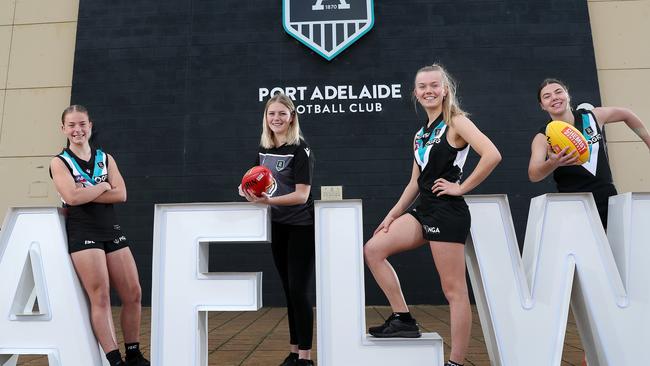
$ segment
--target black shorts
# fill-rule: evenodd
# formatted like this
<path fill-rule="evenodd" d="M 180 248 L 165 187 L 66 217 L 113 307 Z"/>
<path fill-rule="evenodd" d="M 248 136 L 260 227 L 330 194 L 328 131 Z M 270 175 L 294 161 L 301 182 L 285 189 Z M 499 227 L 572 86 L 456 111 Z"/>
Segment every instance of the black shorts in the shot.
<path fill-rule="evenodd" d="M 127 241 L 125 235 L 121 235 L 113 240 L 108 240 L 104 241 L 100 240 L 94 240 L 86 239 L 82 240 L 74 239 L 68 240 L 68 250 L 70 254 L 84 250 L 89 249 L 99 249 L 104 250 L 106 254 L 128 247 Z"/>
<path fill-rule="evenodd" d="M 415 209 L 411 210 L 409 214 L 413 215 L 422 226 L 423 237 L 428 241 L 436 241 L 458 243 L 465 244 L 468 235 L 470 230 L 471 220 L 469 209 L 464 200 L 450 201 L 445 201 L 439 200 L 434 202 L 420 202 Z"/>

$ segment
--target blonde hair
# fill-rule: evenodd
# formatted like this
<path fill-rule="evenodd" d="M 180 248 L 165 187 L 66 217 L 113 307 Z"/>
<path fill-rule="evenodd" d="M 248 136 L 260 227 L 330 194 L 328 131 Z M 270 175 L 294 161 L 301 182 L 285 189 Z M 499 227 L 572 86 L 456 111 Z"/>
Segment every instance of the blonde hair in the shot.
<path fill-rule="evenodd" d="M 458 115 L 466 116 L 469 114 L 462 110 L 456 94 L 457 90 L 457 83 L 441 64 L 434 63 L 434 64 L 425 66 L 419 69 L 416 73 L 416 78 L 419 73 L 436 71 L 441 73 L 443 87 L 446 88 L 447 94 L 443 99 L 442 106 L 443 119 L 448 125 L 452 126 L 452 118 Z M 416 100 L 414 94 L 414 103 Z"/>
<path fill-rule="evenodd" d="M 263 117 L 262 133 L 260 142 L 260 146 L 267 149 L 277 147 L 275 144 L 273 131 L 269 128 L 266 117 L 269 106 L 274 103 L 280 103 L 289 109 L 292 118 L 287 135 L 287 139 L 286 144 L 291 145 L 300 145 L 300 140 L 303 136 L 299 124 L 299 119 L 293 102 L 291 98 L 279 92 L 269 99 L 266 104 Z"/>

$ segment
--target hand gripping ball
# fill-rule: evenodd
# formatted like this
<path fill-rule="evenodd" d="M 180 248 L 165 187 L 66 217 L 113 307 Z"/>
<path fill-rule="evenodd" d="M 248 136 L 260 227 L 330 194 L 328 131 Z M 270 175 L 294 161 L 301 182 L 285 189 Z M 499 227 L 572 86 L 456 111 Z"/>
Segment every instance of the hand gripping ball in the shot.
<path fill-rule="evenodd" d="M 244 175 L 241 182 L 242 190 L 251 190 L 256 196 L 261 197 L 263 192 L 271 194 L 276 184 L 271 171 L 265 166 L 255 166 L 247 171 Z"/>
<path fill-rule="evenodd" d="M 578 156 L 578 164 L 583 164 L 589 161 L 590 155 L 589 145 L 580 131 L 568 123 L 561 121 L 552 121 L 546 126 L 546 131 L 547 140 L 552 149 L 556 153 L 558 153 L 568 146 L 569 148 L 566 154 L 570 154 L 573 150 Z"/>

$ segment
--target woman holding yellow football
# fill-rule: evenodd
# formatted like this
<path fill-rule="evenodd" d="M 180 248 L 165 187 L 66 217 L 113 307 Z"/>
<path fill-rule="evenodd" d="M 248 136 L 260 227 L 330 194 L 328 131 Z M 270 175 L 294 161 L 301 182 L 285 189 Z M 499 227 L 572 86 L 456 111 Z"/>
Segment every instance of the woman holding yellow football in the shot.
<path fill-rule="evenodd" d="M 545 79 L 539 87 L 537 97 L 541 108 L 549 114 L 551 120 L 567 122 L 577 128 L 583 135 L 589 144 L 590 156 L 586 163 L 579 165 L 577 153 L 566 148 L 557 153 L 550 149 L 545 133 L 545 126 L 541 128 L 534 138 L 531 145 L 531 156 L 528 169 L 529 179 L 533 182 L 540 181 L 552 173 L 559 192 L 591 192 L 595 200 L 603 226 L 607 228 L 607 209 L 609 197 L 617 194 L 616 189 L 613 184 L 611 171 L 609 165 L 604 136 L 602 129 L 605 124 L 624 121 L 644 142 L 650 149 L 650 134 L 638 116 L 628 109 L 617 107 L 599 107 L 592 110 L 579 109 L 574 111 L 571 107 L 567 85 L 558 79 Z"/>

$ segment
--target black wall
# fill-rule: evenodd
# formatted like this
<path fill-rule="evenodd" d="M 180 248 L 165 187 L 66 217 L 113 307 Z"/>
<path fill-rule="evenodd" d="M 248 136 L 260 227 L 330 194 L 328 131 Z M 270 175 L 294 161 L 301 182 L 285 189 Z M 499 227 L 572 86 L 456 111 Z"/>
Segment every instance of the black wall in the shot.
<path fill-rule="evenodd" d="M 282 27 L 282 0 L 160 0 L 80 1 L 72 102 L 87 105 L 92 114 L 98 144 L 114 155 L 127 182 L 129 201 L 117 209 L 140 268 L 145 304 L 150 303 L 153 208 L 154 203 L 240 201 L 235 190 L 242 175 L 255 158 L 260 133 L 263 104 L 258 101 L 259 87 L 385 84 L 402 84 L 402 100 L 383 100 L 382 113 L 304 114 L 300 124 L 317 158 L 313 194 L 318 199 L 321 185 L 344 185 L 344 197 L 364 199 L 364 231 L 366 239 L 396 201 L 409 178 L 412 161 L 412 137 L 426 117 L 422 111 L 416 114 L 410 96 L 415 70 L 438 60 L 459 80 L 459 93 L 463 107 L 472 114 L 470 118 L 493 140 L 503 155 L 502 164 L 473 194 L 507 192 L 520 241 L 522 241 L 530 198 L 555 189 L 550 181 L 533 185 L 526 179 L 531 137 L 547 119 L 536 103 L 535 89 L 543 78 L 551 76 L 565 79 L 571 87 L 573 100 L 600 104 L 591 33 L 586 0 L 475 1 L 397 0 L 375 2 L 375 28 L 329 63 L 287 34 Z M 267 306 L 284 304 L 268 245 L 226 246 L 214 249 L 211 266 L 216 270 L 264 270 L 264 301 Z M 394 257 L 408 303 L 444 303 L 431 257 L 424 248 Z M 365 273 L 368 304 L 386 304 L 369 272 Z M 465 166 L 469 172 L 479 157 L 473 153 Z"/>

